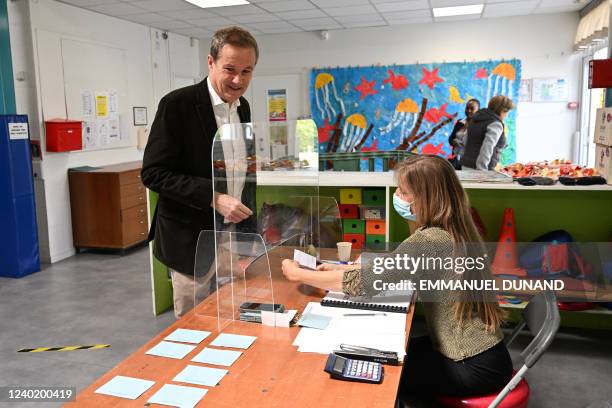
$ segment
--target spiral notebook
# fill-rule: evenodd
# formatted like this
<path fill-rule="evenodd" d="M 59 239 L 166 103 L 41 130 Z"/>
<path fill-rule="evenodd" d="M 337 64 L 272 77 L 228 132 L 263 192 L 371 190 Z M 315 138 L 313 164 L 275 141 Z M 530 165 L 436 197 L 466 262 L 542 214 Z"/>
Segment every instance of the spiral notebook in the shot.
<path fill-rule="evenodd" d="M 379 295 L 371 298 L 361 297 L 351 297 L 340 292 L 330 292 L 320 302 L 322 306 L 335 307 L 340 307 L 365 310 L 369 310 L 389 312 L 400 313 L 407 313 L 412 299 L 413 293 L 412 291 L 393 292 L 393 294 L 382 293 Z"/>

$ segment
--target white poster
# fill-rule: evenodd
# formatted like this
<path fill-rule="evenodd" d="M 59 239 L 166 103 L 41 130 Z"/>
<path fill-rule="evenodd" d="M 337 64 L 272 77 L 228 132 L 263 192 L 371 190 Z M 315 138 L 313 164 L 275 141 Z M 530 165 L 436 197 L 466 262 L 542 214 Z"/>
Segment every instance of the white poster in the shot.
<path fill-rule="evenodd" d="M 117 119 L 111 119 L 108 121 L 109 131 L 109 140 L 111 144 L 120 140 L 120 135 L 119 120 Z"/>
<path fill-rule="evenodd" d="M 523 79 L 520 81 L 519 92 L 519 101 L 522 102 L 530 102 L 532 99 L 532 80 L 530 79 Z"/>
<path fill-rule="evenodd" d="M 106 146 L 110 143 L 109 136 L 109 125 L 107 120 L 98 120 L 96 123 L 96 129 L 97 139 L 100 146 Z"/>
<path fill-rule="evenodd" d="M 95 123 L 92 121 L 84 121 L 82 129 L 83 133 L 83 148 L 85 149 L 92 148 L 98 146 L 98 142 L 96 136 L 97 136 Z"/>
<path fill-rule="evenodd" d="M 119 107 L 118 94 L 116 89 L 108 89 L 108 111 L 109 115 L 117 115 L 119 111 Z"/>
<path fill-rule="evenodd" d="M 83 118 L 88 118 L 94 116 L 94 96 L 92 91 L 87 89 L 81 89 L 80 93 L 81 99 L 81 114 Z"/>
<path fill-rule="evenodd" d="M 568 81 L 562 78 L 544 79 L 539 79 L 533 78 L 533 102 L 563 102 L 568 101 L 569 97 L 568 90 Z"/>

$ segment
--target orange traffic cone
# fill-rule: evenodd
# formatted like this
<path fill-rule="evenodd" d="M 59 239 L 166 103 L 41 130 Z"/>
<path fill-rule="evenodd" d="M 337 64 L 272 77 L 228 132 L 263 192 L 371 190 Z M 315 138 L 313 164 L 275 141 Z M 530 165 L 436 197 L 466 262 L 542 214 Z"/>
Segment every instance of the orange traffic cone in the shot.
<path fill-rule="evenodd" d="M 494 260 L 491 268 L 494 275 L 506 275 L 520 277 L 527 277 L 526 269 L 520 268 L 516 251 L 516 232 L 513 208 L 506 208 L 504 211 L 502 227 L 501 228 Z"/>

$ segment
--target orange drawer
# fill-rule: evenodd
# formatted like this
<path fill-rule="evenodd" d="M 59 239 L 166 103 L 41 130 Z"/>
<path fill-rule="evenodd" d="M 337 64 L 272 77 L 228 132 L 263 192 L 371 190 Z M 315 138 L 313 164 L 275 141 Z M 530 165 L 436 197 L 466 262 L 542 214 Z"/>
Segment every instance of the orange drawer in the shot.
<path fill-rule="evenodd" d="M 121 211 L 121 218 L 122 222 L 129 222 L 135 220 L 146 222 L 147 218 L 147 214 L 146 205 L 142 205 L 140 206 L 134 207 Z"/>
<path fill-rule="evenodd" d="M 371 235 L 385 235 L 385 221 L 383 220 L 366 220 L 366 234 Z"/>
<path fill-rule="evenodd" d="M 124 196 L 121 197 L 121 207 L 120 207 L 122 210 L 141 205 L 146 204 L 146 197 L 144 193 L 145 192 L 136 195 Z"/>
<path fill-rule="evenodd" d="M 147 223 L 143 220 L 142 224 L 139 220 L 135 219 L 134 220 L 124 221 L 122 224 L 122 228 L 123 242 L 124 246 L 130 245 L 139 242 L 146 240 L 148 235 L 148 230 Z"/>
<path fill-rule="evenodd" d="M 128 171 L 120 173 L 119 172 L 119 177 L 120 185 L 124 185 L 128 184 L 139 183 L 141 182 L 140 171 L 141 170 L 131 170 L 133 171 Z"/>
<path fill-rule="evenodd" d="M 139 182 L 135 183 L 122 185 L 120 187 L 120 193 L 121 197 L 125 197 L 135 195 L 141 194 L 145 192 L 145 188 L 143 184 Z"/>

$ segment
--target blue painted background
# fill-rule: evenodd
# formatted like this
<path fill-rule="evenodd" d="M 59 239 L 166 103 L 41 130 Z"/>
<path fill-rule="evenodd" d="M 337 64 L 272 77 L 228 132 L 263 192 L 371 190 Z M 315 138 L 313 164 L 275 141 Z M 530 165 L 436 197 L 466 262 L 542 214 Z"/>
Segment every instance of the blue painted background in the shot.
<path fill-rule="evenodd" d="M 489 61 L 454 63 L 312 69 L 310 83 L 310 96 L 312 117 L 319 129 L 319 144 L 322 151 L 326 151 L 328 139 L 333 132 L 331 127 L 336 121 L 336 115 L 344 110 L 344 115 L 340 127 L 346 134 L 351 132 L 351 123 L 346 123 L 346 119 L 353 114 L 360 114 L 366 119 L 366 129 L 370 124 L 374 125 L 369 137 L 359 150 L 394 150 L 401 142 L 402 124 L 405 137 L 412 130 L 417 114 L 396 114 L 396 107 L 400 101 L 410 98 L 419 108 L 424 97 L 428 98 L 426 119 L 418 130 L 427 132 L 447 116 L 443 115 L 458 113 L 457 120 L 464 117 L 465 102 L 471 98 L 479 99 L 482 107 L 486 107 L 489 99 L 496 94 L 503 94 L 512 98 L 517 105 L 522 63 L 517 59 L 506 61 Z M 452 151 L 447 141 L 456 119 L 435 133 L 433 137 L 417 148 L 418 152 L 448 156 Z M 515 161 L 516 109 L 509 113 L 505 123 L 508 145 L 502 155 L 501 164 L 507 164 Z M 394 117 L 400 120 L 396 127 L 385 134 L 383 129 L 393 122 Z M 453 98 L 451 94 L 451 87 L 457 88 Z M 328 73 L 334 79 L 329 83 L 329 78 Z M 395 76 L 394 82 L 389 71 Z M 427 82 L 428 78 L 437 80 Z M 369 86 L 371 92 L 365 92 Z"/>

